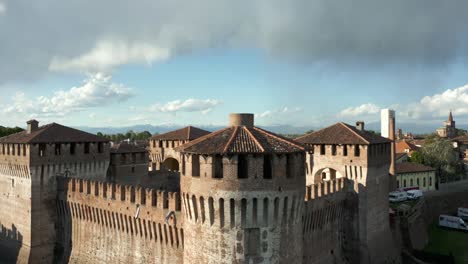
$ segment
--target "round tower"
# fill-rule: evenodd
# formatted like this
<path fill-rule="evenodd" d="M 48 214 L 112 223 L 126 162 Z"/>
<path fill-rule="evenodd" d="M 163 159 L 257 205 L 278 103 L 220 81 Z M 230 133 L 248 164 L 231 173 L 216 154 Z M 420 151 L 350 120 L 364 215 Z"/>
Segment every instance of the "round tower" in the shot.
<path fill-rule="evenodd" d="M 250 114 L 230 114 L 230 126 L 181 146 L 177 149 L 181 154 L 181 191 L 184 216 L 184 259 L 191 263 L 301 263 L 303 255 L 302 250 L 302 216 L 305 187 L 305 152 L 300 144 L 254 126 L 254 116 Z"/>

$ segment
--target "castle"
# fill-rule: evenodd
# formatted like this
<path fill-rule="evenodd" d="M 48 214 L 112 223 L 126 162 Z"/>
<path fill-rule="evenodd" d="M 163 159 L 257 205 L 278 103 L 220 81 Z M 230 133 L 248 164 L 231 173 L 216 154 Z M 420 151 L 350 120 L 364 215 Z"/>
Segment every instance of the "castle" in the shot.
<path fill-rule="evenodd" d="M 340 123 L 294 140 L 290 140 L 255 126 L 253 114 L 231 114 L 229 126 L 213 133 L 198 131 L 196 135 L 179 137 L 163 136 L 151 139 L 151 169 L 167 168 L 180 171 L 180 192 L 170 192 L 105 181 L 110 155 L 110 145 L 108 141 L 97 136 L 55 124 L 39 127 L 37 121 L 28 121 L 28 130 L 0 139 L 0 223 L 2 230 L 0 245 L 4 259 L 19 263 L 400 263 L 399 253 L 393 243 L 388 220 L 388 186 L 391 155 L 391 141 L 364 130 L 364 123 L 359 123 L 357 128 L 344 123 Z"/>

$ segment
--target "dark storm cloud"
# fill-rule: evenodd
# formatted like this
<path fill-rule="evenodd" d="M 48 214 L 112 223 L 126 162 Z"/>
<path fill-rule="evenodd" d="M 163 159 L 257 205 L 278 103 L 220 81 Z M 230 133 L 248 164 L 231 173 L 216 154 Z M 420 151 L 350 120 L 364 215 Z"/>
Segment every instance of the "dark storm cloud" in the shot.
<path fill-rule="evenodd" d="M 219 0 L 191 1 L 174 0 L 170 1 L 142 0 L 138 1 L 116 0 L 71 0 L 67 1 L 49 0 L 37 1 L 15 0 L 0 0 L 4 10 L 0 13 L 0 82 L 37 78 L 50 71 L 79 71 L 108 69 L 126 63 L 149 63 L 201 49 L 219 47 L 260 49 L 271 57 L 306 63 L 324 62 L 336 64 L 351 63 L 378 65 L 390 63 L 409 65 L 443 66 L 457 59 L 467 59 L 468 19 L 468 0 L 395 0 L 391 1 L 369 0 L 342 1 L 334 0 L 260 1 L 223 1 Z"/>

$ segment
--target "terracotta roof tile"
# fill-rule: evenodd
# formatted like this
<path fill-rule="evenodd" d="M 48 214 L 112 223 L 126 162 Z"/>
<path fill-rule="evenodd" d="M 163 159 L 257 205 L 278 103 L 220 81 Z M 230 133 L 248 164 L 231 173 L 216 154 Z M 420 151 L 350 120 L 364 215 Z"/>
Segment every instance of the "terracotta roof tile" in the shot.
<path fill-rule="evenodd" d="M 190 126 L 189 126 L 177 130 L 154 136 L 150 139 L 155 140 L 193 140 L 206 135 L 210 133 L 211 132 L 196 127 Z"/>
<path fill-rule="evenodd" d="M 395 170 L 397 174 L 408 173 L 424 172 L 429 171 L 435 171 L 435 169 L 431 167 L 420 164 L 418 163 L 406 162 L 404 163 L 396 163 L 395 166 Z"/>
<path fill-rule="evenodd" d="M 176 150 L 187 153 L 210 154 L 225 154 L 248 153 L 287 153 L 300 152 L 304 151 L 304 147 L 293 141 L 256 127 L 240 126 L 231 126 L 192 141 L 176 148 Z"/>
<path fill-rule="evenodd" d="M 390 143 L 391 140 L 372 133 L 367 131 L 361 131 L 350 125 L 345 123 L 341 122 L 326 128 L 311 133 L 300 137 L 295 139 L 297 141 L 304 144 L 359 144 L 364 145 L 386 143 Z"/>
<path fill-rule="evenodd" d="M 108 142 L 109 140 L 105 138 L 92 134 L 72 128 L 68 127 L 56 123 L 52 123 L 41 127 L 29 134 L 25 131 L 24 131 L 1 138 L 0 139 L 0 143 L 18 143 L 25 144 L 48 143 L 83 142 Z"/>
<path fill-rule="evenodd" d="M 417 151 L 421 148 L 411 143 L 406 141 L 407 140 L 402 140 L 397 142 L 396 143 L 396 153 L 403 153 L 407 152 L 406 150 L 410 151 L 409 152 Z"/>

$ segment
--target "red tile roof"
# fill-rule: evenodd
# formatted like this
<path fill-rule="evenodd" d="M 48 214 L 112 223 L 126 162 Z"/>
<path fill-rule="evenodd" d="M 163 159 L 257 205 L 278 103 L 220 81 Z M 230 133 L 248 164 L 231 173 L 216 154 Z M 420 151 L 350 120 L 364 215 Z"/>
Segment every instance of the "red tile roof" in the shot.
<path fill-rule="evenodd" d="M 418 163 L 406 162 L 404 163 L 396 163 L 395 166 L 395 170 L 397 174 L 408 173 L 426 172 L 429 171 L 435 171 L 435 169 L 431 167 L 420 164 Z"/>
<path fill-rule="evenodd" d="M 328 127 L 311 133 L 300 137 L 295 139 L 297 141 L 304 144 L 357 144 L 364 145 L 386 143 L 390 143 L 391 140 L 372 133 L 367 131 L 363 131 L 356 129 L 354 126 L 341 122 Z"/>
<path fill-rule="evenodd" d="M 189 126 L 173 131 L 158 135 L 153 136 L 151 139 L 154 140 L 193 140 L 206 135 L 210 133 L 211 132 L 196 127 L 190 126 Z"/>
<path fill-rule="evenodd" d="M 58 143 L 81 142 L 108 142 L 109 140 L 105 138 L 92 134 L 72 128 L 68 127 L 56 123 L 52 123 L 40 127 L 36 130 L 28 134 L 27 131 L 24 131 L 0 138 L 0 143 L 16 143 L 25 144 L 48 143 Z"/>
<path fill-rule="evenodd" d="M 298 143 L 257 127 L 243 126 L 232 126 L 212 133 L 178 147 L 176 150 L 186 153 L 209 154 L 225 154 L 248 153 L 286 153 L 303 152 L 305 148 Z"/>
<path fill-rule="evenodd" d="M 400 140 L 402 141 L 397 141 L 395 145 L 396 145 L 396 153 L 404 153 L 408 152 L 405 150 L 408 150 L 411 154 L 413 151 L 417 151 L 421 148 L 405 140 Z"/>

